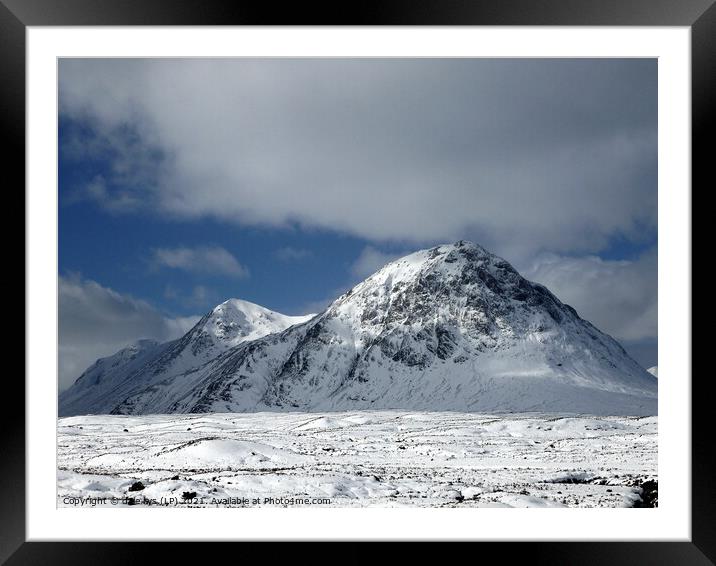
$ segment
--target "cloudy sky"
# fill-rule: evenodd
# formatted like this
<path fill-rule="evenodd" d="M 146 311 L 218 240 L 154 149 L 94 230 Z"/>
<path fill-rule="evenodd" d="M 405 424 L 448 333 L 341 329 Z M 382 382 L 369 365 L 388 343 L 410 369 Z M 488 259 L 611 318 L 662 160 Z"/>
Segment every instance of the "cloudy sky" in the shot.
<path fill-rule="evenodd" d="M 60 385 L 66 388 L 96 357 L 107 355 L 139 338 L 172 339 L 186 330 L 199 316 L 226 298 L 239 297 L 288 314 L 313 312 L 390 259 L 420 248 L 464 238 L 475 241 L 508 260 L 527 277 L 545 284 L 583 316 L 618 339 L 645 366 L 657 364 L 657 60 L 621 59 L 322 59 L 195 60 L 62 59 L 59 65 L 59 133 Z"/>

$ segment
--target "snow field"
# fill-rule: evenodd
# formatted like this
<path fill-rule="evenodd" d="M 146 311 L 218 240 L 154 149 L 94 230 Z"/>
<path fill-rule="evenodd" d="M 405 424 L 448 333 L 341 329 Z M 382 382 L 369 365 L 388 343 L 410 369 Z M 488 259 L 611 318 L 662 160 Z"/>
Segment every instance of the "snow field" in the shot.
<path fill-rule="evenodd" d="M 131 497 L 139 503 L 164 498 L 188 506 L 217 506 L 291 505 L 291 500 L 314 501 L 325 507 L 405 506 L 438 507 L 627 507 L 642 505 L 642 482 L 657 479 L 657 417 L 600 417 L 540 414 L 515 414 L 493 415 L 450 412 L 354 411 L 327 413 L 267 413 L 127 416 L 96 415 L 61 418 L 58 424 L 58 505 L 65 506 L 87 498 L 119 498 L 125 506 Z M 142 482 L 143 489 L 129 491 L 134 482 Z M 183 494 L 195 495 L 183 501 Z"/>

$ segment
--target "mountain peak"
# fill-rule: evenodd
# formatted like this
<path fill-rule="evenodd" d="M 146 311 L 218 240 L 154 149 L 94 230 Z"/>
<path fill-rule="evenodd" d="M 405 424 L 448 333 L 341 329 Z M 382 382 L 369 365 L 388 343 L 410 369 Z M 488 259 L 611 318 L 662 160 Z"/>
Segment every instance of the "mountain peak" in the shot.
<path fill-rule="evenodd" d="M 270 310 L 257 304 L 242 299 L 234 298 L 229 298 L 216 306 L 212 311 L 214 312 L 227 310 L 248 311 L 255 310 L 266 311 Z"/>
<path fill-rule="evenodd" d="M 505 260 L 491 253 L 478 244 L 464 240 L 460 240 L 454 243 L 435 246 L 417 251 L 388 263 L 384 268 L 397 269 L 404 267 L 420 270 L 429 267 L 434 268 L 443 264 L 483 261 L 489 261 L 495 264 L 511 267 Z"/>
<path fill-rule="evenodd" d="M 579 412 L 603 414 L 654 414 L 656 410 L 656 380 L 626 354 L 616 341 L 584 320 L 543 286 L 524 279 L 508 262 L 472 242 L 462 240 L 415 252 L 389 263 L 332 303 L 318 316 L 289 317 L 240 299 L 231 299 L 214 308 L 184 337 L 157 350 L 156 357 L 131 374 L 118 371 L 104 377 L 106 397 L 68 393 L 61 403 L 63 415 L 89 407 L 124 414 L 227 411 L 380 409 Z"/>
<path fill-rule="evenodd" d="M 218 305 L 200 322 L 205 333 L 216 340 L 235 345 L 241 342 L 254 339 L 273 332 L 277 332 L 310 319 L 314 315 L 289 316 L 271 310 L 251 302 L 240 299 L 231 298 Z"/>
<path fill-rule="evenodd" d="M 469 295 L 477 292 L 498 295 L 505 293 L 509 295 L 516 291 L 517 298 L 531 290 L 534 284 L 528 284 L 507 261 L 489 252 L 481 246 L 472 242 L 461 240 L 451 244 L 444 244 L 420 250 L 390 262 L 338 299 L 334 305 L 354 301 L 359 297 L 370 298 L 397 293 L 409 298 L 420 295 L 427 295 L 424 302 L 441 302 L 448 296 Z M 390 300 L 388 307 L 394 306 L 394 302 Z"/>
<path fill-rule="evenodd" d="M 242 299 L 231 298 L 213 308 L 186 334 L 177 340 L 161 344 L 154 340 L 141 339 L 107 358 L 99 359 L 78 378 L 73 386 L 60 395 L 60 413 L 64 415 L 85 412 L 109 412 L 136 388 L 148 386 L 155 379 L 177 378 L 218 358 L 227 351 L 245 342 L 258 339 L 268 334 L 280 332 L 292 326 L 309 320 L 315 315 L 287 316 Z"/>
<path fill-rule="evenodd" d="M 489 255 L 494 255 L 478 244 L 474 242 L 466 240 L 459 240 L 451 244 L 447 244 L 440 247 L 451 247 L 455 249 L 461 250 L 472 251 L 478 251 L 484 254 Z"/>

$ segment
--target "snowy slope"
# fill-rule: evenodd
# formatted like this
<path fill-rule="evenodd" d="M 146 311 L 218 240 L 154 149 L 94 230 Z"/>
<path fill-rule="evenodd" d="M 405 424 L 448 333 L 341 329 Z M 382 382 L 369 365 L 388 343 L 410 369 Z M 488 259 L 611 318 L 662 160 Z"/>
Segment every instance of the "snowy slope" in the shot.
<path fill-rule="evenodd" d="M 562 303 L 543 286 L 525 280 L 507 262 L 474 244 L 462 241 L 417 252 L 389 264 L 339 298 L 322 314 L 284 330 L 224 350 L 205 364 L 134 389 L 133 394 L 117 400 L 111 412 L 123 414 L 291 410 L 316 411 L 366 409 L 405 409 L 479 411 L 552 411 L 603 414 L 656 414 L 657 380 L 633 360 L 616 341 L 579 317 L 575 310 Z"/>
<path fill-rule="evenodd" d="M 158 357 L 170 347 L 172 343 L 162 344 L 152 340 L 141 340 L 108 357 L 99 359 L 82 374 L 70 388 L 60 394 L 59 399 L 59 416 L 88 413 L 102 413 L 109 412 L 116 403 L 117 398 L 130 393 L 139 384 L 129 379 Z M 147 381 L 142 381 L 143 386 Z"/>
<path fill-rule="evenodd" d="M 108 413 L 122 401 L 138 390 L 146 390 L 158 382 L 184 374 L 214 360 L 224 352 L 244 342 L 256 339 L 268 334 L 279 332 L 293 325 L 310 319 L 313 315 L 293 317 L 281 314 L 249 302 L 237 299 L 231 299 L 219 305 L 206 315 L 184 336 L 177 340 L 162 344 L 155 341 L 142 340 L 109 357 L 100 359 L 83 373 L 69 389 L 59 396 L 59 412 L 60 416 L 91 413 Z"/>

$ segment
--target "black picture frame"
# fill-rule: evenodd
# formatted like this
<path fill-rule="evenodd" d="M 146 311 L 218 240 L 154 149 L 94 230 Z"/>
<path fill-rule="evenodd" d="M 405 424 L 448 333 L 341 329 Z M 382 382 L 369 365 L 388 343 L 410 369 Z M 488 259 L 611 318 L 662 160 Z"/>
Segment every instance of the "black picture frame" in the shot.
<path fill-rule="evenodd" d="M 17 209 L 25 210 L 19 187 L 25 185 L 25 31 L 28 26 L 132 25 L 514 25 L 589 26 L 690 26 L 692 37 L 692 186 L 714 187 L 707 137 L 713 131 L 716 102 L 716 7 L 713 0 L 429 0 L 381 0 L 326 5 L 298 3 L 282 5 L 280 9 L 268 3 L 225 2 L 209 0 L 173 1 L 165 0 L 0 0 L 0 95 L 6 195 L 18 197 Z M 712 399 L 707 390 L 711 376 L 705 373 L 692 379 L 692 542 L 569 542 L 479 543 L 479 549 L 469 546 L 468 555 L 485 557 L 498 551 L 503 558 L 528 560 L 534 564 L 668 564 L 695 565 L 716 563 L 716 502 L 713 471 L 716 467 L 710 417 Z M 4 386 L 5 410 L 1 433 L 3 441 L 0 462 L 0 562 L 10 564 L 120 564 L 148 557 L 148 543 L 25 542 L 25 414 L 23 382 L 7 374 Z M 275 545 L 267 557 L 280 559 L 301 556 L 310 561 L 371 563 L 384 550 L 375 543 L 351 543 L 351 549 L 294 550 Z M 158 549 L 162 560 L 207 561 L 216 551 L 203 544 L 167 544 Z M 265 553 L 256 543 L 241 543 L 240 556 L 246 559 L 256 553 Z M 405 560 L 407 552 L 426 557 L 423 544 L 399 550 Z M 442 549 L 438 551 L 445 560 L 455 551 Z"/>

